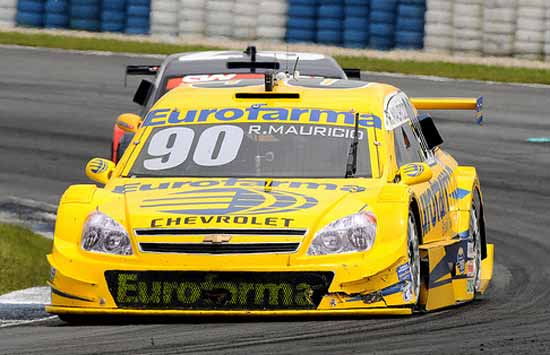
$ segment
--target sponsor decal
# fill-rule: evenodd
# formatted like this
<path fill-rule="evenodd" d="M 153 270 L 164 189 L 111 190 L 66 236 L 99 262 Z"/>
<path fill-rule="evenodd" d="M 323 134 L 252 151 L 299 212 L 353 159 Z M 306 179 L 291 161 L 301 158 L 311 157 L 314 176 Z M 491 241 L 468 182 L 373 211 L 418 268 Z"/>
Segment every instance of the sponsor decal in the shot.
<path fill-rule="evenodd" d="M 141 208 L 152 209 L 164 213 L 194 215 L 226 215 L 245 214 L 249 215 L 262 214 L 273 214 L 296 211 L 315 207 L 319 202 L 314 198 L 300 193 L 276 191 L 266 192 L 262 189 L 228 188 L 213 188 L 171 193 L 167 197 L 147 199 L 142 201 Z"/>
<path fill-rule="evenodd" d="M 221 108 L 181 111 L 169 108 L 161 108 L 150 111 L 145 118 L 142 125 L 143 127 L 152 126 L 159 126 L 173 124 L 182 124 L 208 122 L 228 122 L 237 120 L 252 121 L 284 122 L 334 124 L 343 124 L 353 126 L 355 122 L 355 113 L 351 111 L 338 111 L 327 109 L 297 108 L 291 108 L 269 107 L 262 105 L 253 105 L 248 108 Z M 372 114 L 364 113 L 359 115 L 358 124 L 361 128 L 381 128 L 381 118 Z"/>
<path fill-rule="evenodd" d="M 256 273 L 218 272 L 141 272 L 107 271 L 105 275 L 110 291 L 114 298 L 117 305 L 122 308 L 148 308 L 199 309 L 311 309 L 316 307 L 326 292 L 332 278 L 332 273 Z"/>
<path fill-rule="evenodd" d="M 94 159 L 89 163 L 91 172 L 98 174 L 103 172 L 107 170 L 108 166 L 102 159 Z"/>
<path fill-rule="evenodd" d="M 460 240 L 469 240 L 470 238 L 470 234 L 469 230 L 465 230 L 467 231 L 460 232 L 458 235 Z"/>
<path fill-rule="evenodd" d="M 469 261 L 467 262 L 466 263 L 466 268 L 467 276 L 469 277 L 473 277 L 475 275 L 474 266 L 474 261 Z"/>
<path fill-rule="evenodd" d="M 458 188 L 457 189 L 450 193 L 451 197 L 458 200 L 465 198 L 470 192 L 470 191 L 464 189 Z"/>
<path fill-rule="evenodd" d="M 404 172 L 407 176 L 412 177 L 414 177 L 418 176 L 422 174 L 424 170 L 424 166 L 422 164 L 418 164 L 412 163 L 410 164 L 409 164 L 404 168 Z"/>
<path fill-rule="evenodd" d="M 315 125 L 250 125 L 248 129 L 248 134 L 250 135 L 255 134 L 261 136 L 285 135 L 306 136 L 317 136 L 349 139 L 354 138 L 354 129 L 352 128 L 335 127 Z M 358 140 L 364 140 L 364 132 L 359 130 Z M 270 139 L 276 139 L 275 137 Z"/>
<path fill-rule="evenodd" d="M 240 216 L 198 216 L 176 217 L 158 218 L 152 219 L 150 225 L 152 228 L 167 227 L 175 227 L 180 226 L 218 224 L 259 226 L 280 227 L 289 227 L 293 226 L 294 218 L 269 217 L 253 216 Z"/>
<path fill-rule="evenodd" d="M 242 74 L 230 73 L 228 74 L 214 74 L 192 75 L 188 75 L 183 77 L 179 77 L 171 78 L 167 81 L 166 88 L 168 90 L 174 89 L 180 85 L 185 84 L 190 84 L 203 82 L 220 81 L 225 81 L 247 79 L 263 79 L 265 74 Z"/>
<path fill-rule="evenodd" d="M 290 189 L 298 189 L 319 190 L 334 191 L 361 192 L 366 190 L 366 188 L 358 185 L 339 185 L 331 183 L 324 183 L 319 181 L 304 181 L 298 180 L 294 181 L 282 180 L 248 179 L 228 178 L 229 179 L 211 180 L 181 180 L 169 182 L 154 183 L 140 183 L 140 182 L 118 185 L 113 188 L 112 192 L 117 193 L 128 193 L 140 191 L 175 190 L 190 187 L 197 187 L 201 188 L 208 187 L 254 187 L 263 188 L 268 185 L 272 188 L 284 187 Z"/>
<path fill-rule="evenodd" d="M 451 181 L 452 169 L 448 167 L 447 166 L 433 182 L 431 185 L 420 197 L 422 212 L 421 221 L 422 219 L 422 228 L 423 234 L 427 234 L 432 228 L 448 214 L 450 206 L 448 189 Z"/>
<path fill-rule="evenodd" d="M 397 268 L 397 276 L 399 281 L 411 280 L 411 277 L 409 264 L 403 264 Z"/>
<path fill-rule="evenodd" d="M 404 302 L 409 302 L 413 299 L 414 293 L 412 287 L 412 282 L 406 282 L 402 289 L 402 294 Z"/>
<path fill-rule="evenodd" d="M 55 278 L 56 273 L 56 269 L 52 267 L 50 267 L 50 271 L 49 280 L 52 284 L 53 283 Z"/>
<path fill-rule="evenodd" d="M 465 260 L 464 249 L 461 247 L 459 247 L 457 254 L 456 265 L 458 272 L 458 273 L 463 274 L 465 270 Z"/>
<path fill-rule="evenodd" d="M 467 247 L 467 257 L 470 258 L 474 258 L 476 255 L 474 242 L 468 242 Z"/>
<path fill-rule="evenodd" d="M 474 293 L 474 280 L 468 280 L 467 283 L 467 293 Z"/>

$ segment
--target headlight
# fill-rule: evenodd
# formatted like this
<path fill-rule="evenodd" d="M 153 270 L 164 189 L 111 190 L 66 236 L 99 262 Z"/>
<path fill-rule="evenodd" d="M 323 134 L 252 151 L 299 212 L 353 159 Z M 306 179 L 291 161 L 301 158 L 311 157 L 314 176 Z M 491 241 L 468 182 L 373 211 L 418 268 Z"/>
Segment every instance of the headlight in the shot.
<path fill-rule="evenodd" d="M 125 228 L 117 222 L 108 216 L 98 211 L 89 214 L 83 230 L 81 245 L 84 250 L 101 253 L 121 255 L 132 255 L 133 251 L 128 234 Z"/>
<path fill-rule="evenodd" d="M 315 235 L 306 255 L 317 255 L 338 254 L 367 251 L 371 248 L 374 243 L 376 232 L 376 216 L 371 212 L 360 212 L 337 220 L 329 224 L 323 228 Z"/>

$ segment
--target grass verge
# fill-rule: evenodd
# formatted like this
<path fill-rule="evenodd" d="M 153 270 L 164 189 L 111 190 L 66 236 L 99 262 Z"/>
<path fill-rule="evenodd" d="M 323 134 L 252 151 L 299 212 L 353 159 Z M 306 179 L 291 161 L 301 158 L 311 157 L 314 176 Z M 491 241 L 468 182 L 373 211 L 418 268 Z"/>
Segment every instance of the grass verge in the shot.
<path fill-rule="evenodd" d="M 369 71 L 438 76 L 457 79 L 470 79 L 500 82 L 550 84 L 550 70 L 529 68 L 505 67 L 495 65 L 473 64 L 462 64 L 439 61 L 428 62 L 409 60 L 393 60 L 362 57 L 340 56 L 335 56 L 336 60 L 344 67 L 351 67 Z M 4 31 L 0 31 L 0 43 L 6 44 L 65 49 L 103 51 L 148 54 L 170 54 L 178 52 L 223 49 L 208 46 L 145 42 L 128 40 L 82 37 L 49 34 L 43 33 L 27 33 Z"/>
<path fill-rule="evenodd" d="M 36 286 L 45 285 L 49 275 L 49 267 L 45 256 L 51 251 L 52 245 L 52 241 L 36 234 L 26 228 L 14 225 L 6 224 L 0 224 L 0 294 L 20 289 Z"/>

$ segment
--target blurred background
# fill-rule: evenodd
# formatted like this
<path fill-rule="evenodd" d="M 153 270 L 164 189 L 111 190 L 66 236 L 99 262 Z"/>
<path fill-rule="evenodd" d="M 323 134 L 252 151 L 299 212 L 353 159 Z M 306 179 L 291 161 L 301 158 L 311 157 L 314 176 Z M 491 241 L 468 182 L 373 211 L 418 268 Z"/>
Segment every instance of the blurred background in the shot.
<path fill-rule="evenodd" d="M 241 40 L 261 40 L 286 41 L 292 43 L 315 43 L 353 48 L 370 48 L 379 50 L 404 49 L 439 51 L 472 55 L 506 56 L 527 59 L 550 60 L 550 1 L 542 0 L 0 0 L 0 27 L 25 27 L 123 33 L 131 35 L 150 35 L 175 37 L 190 36 L 231 38 Z"/>

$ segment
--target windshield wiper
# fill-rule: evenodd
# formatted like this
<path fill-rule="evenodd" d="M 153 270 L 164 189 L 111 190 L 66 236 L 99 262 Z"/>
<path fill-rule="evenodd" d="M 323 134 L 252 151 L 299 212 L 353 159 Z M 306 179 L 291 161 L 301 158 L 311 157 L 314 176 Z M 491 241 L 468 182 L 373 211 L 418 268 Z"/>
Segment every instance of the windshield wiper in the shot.
<path fill-rule="evenodd" d="M 345 178 L 353 177 L 356 173 L 357 169 L 357 154 L 359 141 L 358 132 L 359 130 L 358 125 L 359 117 L 359 113 L 355 113 L 354 130 L 354 135 L 352 143 L 351 143 L 346 166 L 346 171 Z"/>

